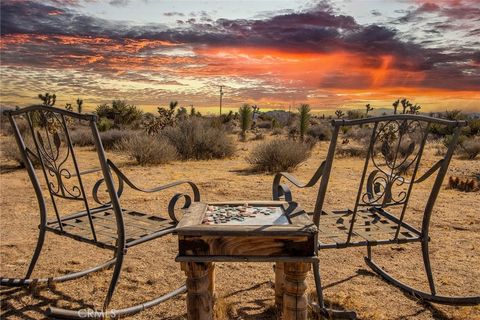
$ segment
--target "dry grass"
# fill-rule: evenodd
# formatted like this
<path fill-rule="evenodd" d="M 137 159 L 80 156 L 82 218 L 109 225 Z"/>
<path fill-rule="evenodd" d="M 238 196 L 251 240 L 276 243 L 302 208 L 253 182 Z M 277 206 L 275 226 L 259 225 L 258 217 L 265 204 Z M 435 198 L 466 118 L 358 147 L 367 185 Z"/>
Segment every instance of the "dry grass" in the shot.
<path fill-rule="evenodd" d="M 450 176 L 448 182 L 448 186 L 446 186 L 450 189 L 456 189 L 460 191 L 469 192 L 475 192 L 480 190 L 480 182 L 475 179 L 463 178 L 456 177 Z"/>
<path fill-rule="evenodd" d="M 290 171 L 306 160 L 310 154 L 310 147 L 308 144 L 290 140 L 270 140 L 257 145 L 252 151 L 247 160 L 252 166 L 252 171 L 263 172 L 269 172 L 273 173 L 283 171 Z"/>
<path fill-rule="evenodd" d="M 235 147 L 231 138 L 222 127 L 217 127 L 205 119 L 195 118 L 180 122 L 177 127 L 169 127 L 163 130 L 160 134 L 168 139 L 172 145 L 176 147 L 178 153 L 182 159 L 187 160 L 197 159 L 196 160 L 220 159 L 232 156 L 235 151 Z"/>
<path fill-rule="evenodd" d="M 139 164 L 143 166 L 148 165 L 154 165 L 165 164 L 172 161 L 177 158 L 177 152 L 174 146 L 173 147 L 166 138 L 148 135 L 139 133 L 123 139 L 118 146 L 118 148 L 127 154 Z"/>
<path fill-rule="evenodd" d="M 371 273 L 363 261 L 365 250 L 358 248 L 340 250 L 327 250 L 320 252 L 323 282 L 327 301 L 340 308 L 356 310 L 360 319 L 420 319 L 479 319 L 480 307 L 457 307 L 427 304 L 409 297 Z M 454 295 L 479 295 L 480 281 L 480 217 L 478 213 L 478 193 L 467 193 L 442 188 L 432 217 L 431 242 L 432 263 L 439 293 Z M 204 199 L 210 201 L 260 199 L 271 199 L 272 176 L 261 174 L 243 174 L 250 166 L 244 159 L 260 141 L 244 142 L 233 158 L 204 161 L 175 161 L 167 165 L 146 167 L 131 165 L 127 156 L 109 152 L 109 157 L 140 185 L 150 187 L 180 179 L 189 179 L 198 183 Z M 15 170 L 0 174 L 0 226 L 0 262 L 2 275 L 23 276 L 33 250 L 38 229 L 38 209 L 32 188 L 24 170 Z M 173 235 L 130 249 L 126 257 L 124 273 L 112 302 L 112 308 L 129 306 L 176 288 L 184 282 L 185 277 L 178 263 L 173 262 L 177 252 L 177 240 Z M 273 320 L 274 291 L 269 283 L 275 278 L 271 263 L 216 263 L 216 294 L 226 302 L 218 307 L 228 319 L 259 320 Z M 0 318 L 5 319 L 44 319 L 43 313 L 48 305 L 78 308 L 93 307 L 101 308 L 111 274 L 109 269 L 75 281 L 57 284 L 54 288 L 37 288 L 36 297 L 23 290 L 2 289 Z M 35 271 L 34 276 L 57 275 L 73 270 L 80 270 L 111 258 L 111 252 L 48 233 L 43 253 Z M 389 271 L 418 288 L 428 289 L 417 244 L 399 247 L 377 247 L 373 250 L 376 259 Z M 328 207 L 344 208 L 352 196 L 351 187 L 356 178 L 353 172 L 362 168 L 362 161 L 357 158 L 342 158 L 336 160 L 326 203 Z M 187 190 L 177 189 L 148 196 L 126 190 L 121 200 L 124 206 L 153 212 L 166 217 L 166 205 L 173 193 Z M 160 319 L 177 320 L 186 319 L 185 295 L 135 315 L 132 319 Z M 312 150 L 312 156 L 295 170 L 294 174 L 302 181 L 307 181 L 325 157 L 328 143 L 318 143 Z M 421 213 L 431 185 L 418 184 L 411 199 L 412 209 L 407 212 L 412 223 L 421 224 Z M 448 172 L 449 176 L 469 176 L 480 171 L 480 160 L 465 160 L 455 157 Z M 313 207 L 318 188 L 293 190 L 294 198 L 310 211 Z M 92 148 L 80 148 L 78 153 L 84 170 L 97 165 Z M 434 148 L 428 146 L 424 159 L 431 166 L 438 160 Z M 88 188 L 99 177 L 95 174 L 84 181 Z M 74 210 L 74 205 L 61 205 L 64 213 Z M 313 276 L 307 277 L 310 292 L 314 287 Z M 13 163 L 2 156 L 1 163 L 5 166 Z M 0 144 L 6 139 L 0 136 Z"/>

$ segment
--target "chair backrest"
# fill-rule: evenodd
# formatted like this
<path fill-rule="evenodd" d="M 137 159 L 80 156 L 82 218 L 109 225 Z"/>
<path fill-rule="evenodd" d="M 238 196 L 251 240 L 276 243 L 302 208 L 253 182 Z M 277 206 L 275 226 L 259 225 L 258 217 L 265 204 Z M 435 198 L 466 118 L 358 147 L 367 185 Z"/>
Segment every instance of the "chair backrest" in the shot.
<path fill-rule="evenodd" d="M 337 119 L 332 121 L 333 133 L 324 166 L 322 178 L 319 189 L 314 212 L 314 222 L 318 226 L 320 221 L 335 155 L 342 144 L 337 142 L 341 131 L 346 132 L 354 126 L 360 127 L 365 136 L 364 141 L 365 156 L 360 174 L 360 181 L 350 181 L 345 184 L 345 188 L 349 187 L 355 194 L 347 243 L 349 243 L 355 223 L 355 216 L 359 210 L 366 209 L 384 210 L 390 207 L 395 207 L 400 212 L 395 217 L 398 223 L 398 227 L 395 237 L 397 237 L 407 209 L 414 185 L 424 181 L 436 172 L 437 174 L 425 205 L 422 223 L 422 232 L 424 236 L 428 236 L 428 227 L 433 207 L 439 192 L 455 148 L 462 127 L 466 125 L 466 121 L 454 121 L 418 115 L 406 114 L 395 115 L 351 120 Z M 446 126 L 452 135 L 448 148 L 444 156 L 432 166 L 420 173 L 419 170 L 425 145 L 434 126 Z M 351 170 L 349 167 L 341 170 Z"/>
<path fill-rule="evenodd" d="M 78 214 L 88 216 L 92 240 L 97 242 L 97 234 L 93 220 L 92 213 L 99 209 L 110 208 L 114 210 L 117 221 L 117 233 L 121 233 L 118 240 L 122 243 L 123 224 L 120 204 L 104 150 L 96 124 L 97 115 L 89 114 L 81 114 L 66 110 L 48 106 L 36 105 L 21 109 L 4 111 L 4 115 L 8 116 L 17 143 L 21 153 L 22 158 L 35 191 L 40 208 L 41 222 L 42 227 L 47 226 L 47 212 L 45 198 L 34 165 L 38 164 L 44 178 L 59 228 L 63 231 L 62 217 L 69 212 L 62 212 L 59 203 L 60 199 L 81 203 L 82 209 Z M 82 177 L 75 148 L 72 142 L 70 128 L 81 121 L 86 121 L 93 138 L 99 163 L 103 176 L 101 183 L 105 183 L 108 193 L 108 200 L 100 204 L 100 207 L 92 208 L 88 201 L 84 183 Z M 20 118 L 28 124 L 23 133 L 19 130 L 18 122 Z"/>

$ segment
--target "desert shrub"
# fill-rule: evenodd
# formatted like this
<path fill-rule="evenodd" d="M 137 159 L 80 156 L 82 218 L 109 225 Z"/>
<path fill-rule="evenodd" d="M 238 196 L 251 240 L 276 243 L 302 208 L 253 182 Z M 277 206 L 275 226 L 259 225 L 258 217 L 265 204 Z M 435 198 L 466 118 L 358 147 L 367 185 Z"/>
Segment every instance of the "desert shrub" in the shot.
<path fill-rule="evenodd" d="M 94 142 L 92 132 L 89 128 L 77 128 L 76 130 L 72 130 L 70 133 L 70 138 L 73 145 L 81 147 L 86 146 L 93 146 Z"/>
<path fill-rule="evenodd" d="M 349 130 L 350 132 L 352 128 L 351 126 L 342 126 L 341 125 L 340 130 L 344 136 L 345 135 L 348 134 Z"/>
<path fill-rule="evenodd" d="M 16 162 L 20 167 L 26 167 L 22 159 L 20 151 L 16 142 L 13 137 L 5 140 L 1 145 L 1 150 L 4 157 L 9 160 Z M 36 153 L 36 149 L 32 137 L 27 135 L 28 136 L 24 136 L 24 141 L 25 145 Z M 31 160 L 34 166 L 36 166 L 40 164 L 39 160 L 34 158 L 35 157 L 30 157 Z"/>
<path fill-rule="evenodd" d="M 341 145 L 337 150 L 337 155 L 341 157 L 365 157 L 367 153 L 367 148 L 361 145 L 353 146 L 355 145 Z"/>
<path fill-rule="evenodd" d="M 23 167 L 24 165 L 19 151 L 18 146 L 14 138 L 9 138 L 3 142 L 1 146 L 1 150 L 3 154 L 3 155 L 6 159 L 11 160 L 16 162 L 21 166 Z"/>
<path fill-rule="evenodd" d="M 347 112 L 347 118 L 352 120 L 355 119 L 361 119 L 365 117 L 365 114 L 358 110 L 350 110 L 348 111 Z M 367 113 L 368 115 L 368 112 Z"/>
<path fill-rule="evenodd" d="M 100 136 L 103 146 L 106 150 L 115 148 L 117 144 L 119 144 L 121 141 L 134 135 L 136 135 L 134 131 L 128 130 L 123 130 L 114 129 L 103 132 L 100 133 Z"/>
<path fill-rule="evenodd" d="M 97 127 L 99 131 L 103 132 L 109 130 L 114 126 L 113 121 L 105 117 L 100 117 L 97 123 Z"/>
<path fill-rule="evenodd" d="M 315 138 L 321 141 L 327 141 L 331 139 L 331 128 L 328 126 L 324 124 L 321 123 L 310 127 L 307 132 L 307 135 Z"/>
<path fill-rule="evenodd" d="M 479 191 L 480 189 L 480 183 L 474 179 L 463 178 L 455 177 L 450 176 L 448 182 L 447 189 L 455 189 L 466 192 L 472 192 Z"/>
<path fill-rule="evenodd" d="M 295 140 L 297 137 L 299 133 L 298 126 L 294 125 L 289 127 L 288 128 L 288 137 Z"/>
<path fill-rule="evenodd" d="M 372 135 L 372 128 L 365 126 L 364 127 L 354 126 L 345 134 L 345 137 L 352 140 L 357 141 L 363 141 L 361 142 L 369 141 Z"/>
<path fill-rule="evenodd" d="M 480 135 L 480 119 L 473 119 L 468 121 L 468 126 L 470 130 L 471 135 L 475 136 L 476 135 Z"/>
<path fill-rule="evenodd" d="M 308 158 L 310 154 L 310 150 L 308 145 L 303 143 L 290 140 L 274 140 L 262 143 L 255 147 L 246 160 L 251 164 L 254 171 L 269 172 L 289 171 L 293 169 Z"/>
<path fill-rule="evenodd" d="M 13 129 L 10 124 L 6 117 L 2 115 L 1 118 L 2 120 L 0 125 L 2 134 L 7 135 L 12 135 L 14 134 Z M 26 131 L 30 132 L 29 124 L 28 124 L 27 120 L 26 120 L 22 118 L 16 118 L 16 123 L 20 133 L 23 135 Z"/>
<path fill-rule="evenodd" d="M 143 166 L 147 165 L 164 164 L 176 159 L 177 153 L 175 147 L 171 145 L 167 139 L 159 136 L 152 136 L 144 134 L 134 134 L 125 138 L 120 142 L 119 147 L 120 148 L 139 164 Z"/>
<path fill-rule="evenodd" d="M 160 134 L 165 136 L 176 149 L 181 158 L 185 160 L 192 159 L 206 159 L 223 158 L 228 157 L 234 154 L 235 148 L 232 140 L 224 129 L 210 126 L 207 120 L 199 118 L 191 118 L 180 122 L 176 127 L 167 127 Z"/>
<path fill-rule="evenodd" d="M 112 120 L 115 124 L 122 125 L 129 125 L 137 120 L 141 120 L 143 112 L 134 105 L 128 105 L 125 101 L 119 100 L 114 100 L 111 105 L 104 104 L 97 106 L 96 111 L 97 115 L 101 118 L 103 117 Z"/>
<path fill-rule="evenodd" d="M 306 137 L 303 142 L 305 143 L 310 150 L 313 149 L 313 148 L 316 144 L 318 140 L 315 138 L 311 136 L 306 136 Z"/>
<path fill-rule="evenodd" d="M 284 130 L 283 132 L 283 128 L 282 128 L 276 127 L 278 128 L 274 128 L 271 133 L 271 134 L 275 136 L 275 135 L 279 135 L 283 134 Z"/>
<path fill-rule="evenodd" d="M 253 133 L 255 134 L 254 135 L 253 140 L 261 140 L 265 139 L 265 136 L 263 132 L 261 131 L 257 131 Z"/>
<path fill-rule="evenodd" d="M 480 139 L 474 138 L 469 138 L 471 139 L 466 139 L 464 142 L 459 145 L 458 152 L 461 156 L 471 160 L 475 159 L 480 153 Z"/>
<path fill-rule="evenodd" d="M 447 149 L 444 145 L 440 140 L 435 140 L 431 142 L 431 145 L 434 151 L 434 155 L 437 156 L 445 156 Z"/>
<path fill-rule="evenodd" d="M 272 121 L 264 120 L 262 121 L 257 121 L 256 127 L 262 129 L 271 129 L 272 127 Z"/>

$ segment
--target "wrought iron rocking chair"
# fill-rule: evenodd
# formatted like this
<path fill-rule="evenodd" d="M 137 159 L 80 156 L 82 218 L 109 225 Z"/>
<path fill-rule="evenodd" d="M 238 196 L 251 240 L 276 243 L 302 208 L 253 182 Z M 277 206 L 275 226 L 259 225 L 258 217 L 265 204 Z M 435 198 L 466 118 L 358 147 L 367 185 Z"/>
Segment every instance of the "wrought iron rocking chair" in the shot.
<path fill-rule="evenodd" d="M 476 305 L 480 303 L 480 296 L 456 297 L 445 296 L 437 294 L 429 257 L 429 232 L 430 220 L 436 199 L 439 193 L 462 128 L 466 125 L 466 121 L 453 121 L 417 115 L 404 114 L 354 120 L 346 120 L 340 119 L 332 121 L 333 133 L 326 158 L 309 181 L 304 184 L 288 173 L 278 173 L 273 180 L 273 200 L 283 198 L 288 201 L 292 201 L 292 195 L 288 185 L 281 183 L 284 178 L 297 188 L 307 188 L 315 186 L 321 180 L 312 219 L 319 229 L 318 250 L 363 246 L 367 247 L 366 265 L 388 282 L 408 293 L 423 300 L 447 305 Z M 366 157 L 358 186 L 355 190 L 355 201 L 352 209 L 327 211 L 324 202 L 331 174 L 340 128 L 358 126 L 366 130 L 370 130 Z M 420 241 L 430 292 L 424 292 L 398 280 L 375 263 L 372 257 L 372 248 L 379 245 L 412 243 Z M 426 142 L 432 125 L 448 127 L 452 133 L 452 138 L 445 156 L 422 174 L 418 174 Z M 437 173 L 423 211 L 421 229 L 406 222 L 407 208 L 414 185 L 424 182 L 435 173 Z M 318 260 L 313 266 L 318 302 L 314 306 L 317 311 L 327 316 L 355 318 L 355 312 L 327 309 L 324 302 L 320 278 L 320 270 Z M 395 213 L 390 211 L 399 210 Z"/>
<path fill-rule="evenodd" d="M 4 111 L 12 126 L 23 160 L 37 197 L 40 215 L 39 234 L 38 241 L 25 278 L 0 278 L 0 285 L 14 287 L 61 282 L 76 279 L 96 271 L 113 266 L 112 276 L 102 311 L 88 313 L 51 307 L 46 312 L 54 318 L 102 319 L 130 315 L 160 303 L 186 291 L 185 285 L 152 300 L 131 307 L 108 311 L 108 307 L 119 279 L 125 254 L 129 248 L 172 233 L 178 221 L 174 211 L 177 201 L 184 198 L 184 209 L 192 203 L 192 197 L 186 193 L 176 193 L 169 202 L 168 211 L 171 220 L 153 215 L 123 208 L 119 200 L 124 190 L 124 184 L 138 191 L 149 193 L 157 192 L 183 184 L 189 185 L 193 194 L 193 201 L 200 201 L 200 191 L 193 182 L 185 180 L 171 183 L 151 189 L 141 189 L 131 182 L 106 156 L 96 125 L 96 115 L 82 114 L 46 106 L 31 106 L 24 109 Z M 114 251 L 114 258 L 95 267 L 61 276 L 36 279 L 31 277 L 44 243 L 45 235 L 47 231 Z M 69 126 L 82 120 L 87 121 L 93 137 L 101 169 L 89 170 L 81 172 L 70 136 Z M 49 220 L 47 216 L 47 207 L 42 188 L 34 167 L 34 161 L 40 164 L 41 172 L 45 179 L 55 217 Z M 94 185 L 92 198 L 97 203 L 92 206 L 93 201 L 89 201 L 82 178 L 86 174 L 100 171 L 104 174 Z M 63 200 L 82 203 L 82 211 L 62 216 L 59 204 Z M 28 123 L 28 135 L 33 139 L 33 145 L 27 145 L 17 125 L 18 118 L 24 118 Z M 106 186 L 107 192 L 106 200 L 102 198 L 99 192 L 102 185 Z M 113 178 L 112 171 L 117 178 L 118 187 Z"/>

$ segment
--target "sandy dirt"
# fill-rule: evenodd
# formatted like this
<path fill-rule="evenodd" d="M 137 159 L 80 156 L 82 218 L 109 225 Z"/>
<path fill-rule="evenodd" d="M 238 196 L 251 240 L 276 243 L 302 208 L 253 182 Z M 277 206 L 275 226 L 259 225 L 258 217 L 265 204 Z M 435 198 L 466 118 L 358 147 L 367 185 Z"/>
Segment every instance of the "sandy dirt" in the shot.
<path fill-rule="evenodd" d="M 366 253 L 364 247 L 340 250 L 325 250 L 320 253 L 323 282 L 327 301 L 341 308 L 356 310 L 360 319 L 480 319 L 480 307 L 456 307 L 428 304 L 405 295 L 398 289 L 384 282 L 365 265 L 363 258 Z M 480 194 L 446 190 L 444 184 L 434 211 L 431 227 L 431 258 L 439 293 L 454 295 L 480 295 Z M 245 156 L 258 141 L 238 142 L 238 149 L 234 158 L 222 160 L 175 162 L 164 166 L 142 167 L 133 165 L 129 159 L 114 153 L 108 154 L 137 184 L 149 187 L 180 179 L 192 179 L 201 189 L 202 199 L 214 201 L 230 200 L 271 199 L 272 175 L 249 173 Z M 25 170 L 14 169 L 15 164 L 2 159 L 0 180 L 1 236 L 0 249 L 1 275 L 20 277 L 24 275 L 36 242 L 39 221 L 37 201 Z M 117 308 L 128 306 L 164 293 L 181 285 L 186 278 L 174 260 L 177 250 L 176 236 L 169 236 L 132 248 L 127 254 L 122 277 L 111 306 Z M 216 263 L 217 319 L 275 319 L 272 263 Z M 112 271 L 106 270 L 81 279 L 31 291 L 21 289 L 1 288 L 1 319 L 42 319 L 44 310 L 50 305 L 80 309 L 101 307 Z M 58 275 L 92 266 L 111 257 L 112 252 L 49 233 L 41 256 L 34 273 L 36 277 Z M 428 289 L 418 243 L 405 246 L 387 246 L 374 248 L 375 258 L 391 273 L 421 289 Z M 336 160 L 326 207 L 345 209 L 352 206 L 352 196 L 357 185 L 355 178 L 362 165 L 361 159 L 341 158 Z M 139 208 L 166 217 L 166 206 L 173 192 L 184 189 L 145 196 L 130 190 L 122 196 L 122 206 L 129 208 Z M 185 294 L 174 299 L 136 315 L 134 319 L 186 319 Z M 421 222 L 422 210 L 432 184 L 430 180 L 415 188 L 406 220 L 418 226 Z M 308 180 L 325 156 L 328 143 L 323 142 L 316 145 L 310 158 L 295 170 L 294 174 L 304 181 Z M 480 161 L 469 161 L 454 158 L 448 175 L 470 176 L 480 171 Z M 294 199 L 310 211 L 314 206 L 317 188 L 294 190 Z M 89 148 L 81 148 L 79 154 L 85 169 L 97 167 L 95 153 Z M 426 163 L 431 165 L 437 161 L 433 148 L 429 147 L 426 153 Z M 62 204 L 64 212 L 71 212 L 75 206 Z M 309 292 L 314 288 L 312 275 L 308 277 Z M 99 175 L 85 179 L 91 185 Z"/>

